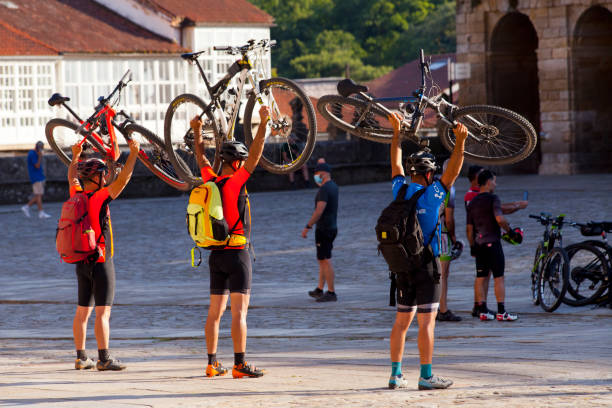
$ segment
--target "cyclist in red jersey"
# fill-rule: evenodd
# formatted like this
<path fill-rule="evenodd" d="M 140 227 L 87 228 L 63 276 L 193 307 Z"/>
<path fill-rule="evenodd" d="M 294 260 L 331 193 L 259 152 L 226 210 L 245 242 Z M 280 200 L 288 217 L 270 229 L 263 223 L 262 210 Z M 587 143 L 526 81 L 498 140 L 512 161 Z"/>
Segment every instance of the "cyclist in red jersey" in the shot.
<path fill-rule="evenodd" d="M 108 177 L 108 169 L 102 160 L 93 158 L 79 161 L 83 148 L 77 144 L 72 147 L 73 157 L 68 170 L 68 178 L 71 196 L 81 191 L 88 195 L 88 214 L 98 243 L 99 253 L 97 259 L 76 263 L 76 273 L 78 281 L 78 304 L 73 323 L 73 331 L 77 357 L 75 364 L 76 369 L 94 369 L 94 361 L 87 357 L 85 350 L 87 323 L 95 305 L 96 316 L 94 329 L 98 347 L 98 360 L 95 368 L 101 371 L 110 370 L 117 371 L 127 368 L 120 361 L 110 356 L 109 347 L 109 323 L 115 288 L 115 272 L 113 260 L 113 247 L 112 230 L 108 206 L 111 201 L 118 197 L 130 180 L 139 153 L 139 142 L 129 141 L 130 154 L 122 170 L 113 183 L 105 187 Z"/>
<path fill-rule="evenodd" d="M 234 349 L 234 363 L 232 374 L 234 378 L 251 377 L 261 377 L 265 372 L 246 362 L 245 358 L 247 327 L 246 319 L 250 297 L 252 274 L 252 266 L 248 248 L 248 238 L 250 234 L 250 207 L 245 186 L 246 182 L 255 169 L 262 154 L 269 117 L 269 109 L 263 105 L 259 112 L 261 120 L 258 130 L 249 150 L 241 143 L 234 140 L 225 142 L 221 148 L 222 166 L 220 175 L 215 174 L 205 154 L 201 136 L 202 130 L 202 121 L 197 117 L 190 121 L 194 134 L 195 155 L 201 170 L 203 182 L 214 180 L 221 190 L 224 216 L 232 232 L 228 245 L 222 249 L 212 250 L 209 258 L 210 280 L 210 304 L 205 329 L 208 358 L 206 377 L 225 375 L 228 370 L 222 366 L 216 357 L 220 319 L 226 308 L 228 296 L 231 300 L 232 325 L 231 330 Z"/>

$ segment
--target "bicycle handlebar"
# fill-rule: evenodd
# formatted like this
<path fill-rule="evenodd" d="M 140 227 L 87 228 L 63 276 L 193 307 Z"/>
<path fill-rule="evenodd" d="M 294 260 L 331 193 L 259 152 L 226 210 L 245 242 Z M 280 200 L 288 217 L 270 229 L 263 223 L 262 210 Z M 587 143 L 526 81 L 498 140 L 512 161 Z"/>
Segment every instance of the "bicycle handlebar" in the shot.
<path fill-rule="evenodd" d="M 226 51 L 231 54 L 244 53 L 251 51 L 257 48 L 261 48 L 272 47 L 277 44 L 277 40 L 271 40 L 263 39 L 256 43 L 255 40 L 248 40 L 247 45 L 241 46 L 214 46 L 212 50 L 219 51 Z"/>

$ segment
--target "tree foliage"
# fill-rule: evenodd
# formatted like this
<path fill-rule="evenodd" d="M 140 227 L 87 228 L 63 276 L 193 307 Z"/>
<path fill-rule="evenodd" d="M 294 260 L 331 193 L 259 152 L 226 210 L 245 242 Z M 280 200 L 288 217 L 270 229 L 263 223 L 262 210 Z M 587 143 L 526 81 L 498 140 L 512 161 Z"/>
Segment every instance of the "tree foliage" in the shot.
<path fill-rule="evenodd" d="M 419 48 L 424 48 L 427 53 L 453 52 L 455 48 L 455 2 L 448 0 L 249 0 L 275 18 L 276 26 L 272 28 L 272 37 L 278 41 L 278 45 L 273 51 L 273 62 L 280 76 L 295 77 L 343 76 L 348 64 L 352 78 L 358 80 L 367 80 L 381 75 L 416 58 Z"/>

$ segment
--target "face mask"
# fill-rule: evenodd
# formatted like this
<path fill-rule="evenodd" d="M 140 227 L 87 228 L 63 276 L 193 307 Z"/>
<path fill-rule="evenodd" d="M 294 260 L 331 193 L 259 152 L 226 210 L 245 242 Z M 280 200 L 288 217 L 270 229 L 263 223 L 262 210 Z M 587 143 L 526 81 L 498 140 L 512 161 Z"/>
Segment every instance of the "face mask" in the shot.
<path fill-rule="evenodd" d="M 314 178 L 315 183 L 319 185 L 322 184 L 323 181 L 321 176 L 316 174 L 315 173 Z"/>

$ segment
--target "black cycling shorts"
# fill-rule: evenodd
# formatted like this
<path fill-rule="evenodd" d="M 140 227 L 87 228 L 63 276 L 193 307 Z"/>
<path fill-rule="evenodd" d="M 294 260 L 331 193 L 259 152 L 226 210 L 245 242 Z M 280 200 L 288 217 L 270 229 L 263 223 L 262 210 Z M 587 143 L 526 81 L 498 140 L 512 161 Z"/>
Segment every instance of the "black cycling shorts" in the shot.
<path fill-rule="evenodd" d="M 476 276 L 482 278 L 487 277 L 491 272 L 495 278 L 501 277 L 504 275 L 505 263 L 505 258 L 500 240 L 492 243 L 477 245 L 475 249 L 476 267 Z"/>
<path fill-rule="evenodd" d="M 111 258 L 102 263 L 88 263 L 80 262 L 76 264 L 76 272 L 78 284 L 78 305 L 86 307 L 97 306 L 112 306 L 114 300 L 115 288 L 115 271 L 113 259 Z"/>
<path fill-rule="evenodd" d="M 252 266 L 250 256 L 247 249 L 225 249 L 221 250 L 213 250 L 210 255 L 209 259 L 210 279 L 210 294 L 221 295 L 236 292 L 246 294 L 250 293 L 252 278 Z"/>
<path fill-rule="evenodd" d="M 440 277 L 438 259 L 432 259 L 424 264 L 421 268 L 417 269 L 409 274 L 396 274 L 397 295 L 397 308 L 398 312 L 435 313 L 439 307 L 440 293 Z"/>
<path fill-rule="evenodd" d="M 333 242 L 335 239 L 337 234 L 337 230 L 327 230 L 315 229 L 315 240 L 317 251 L 317 259 L 320 260 L 330 259 L 332 256 Z"/>

